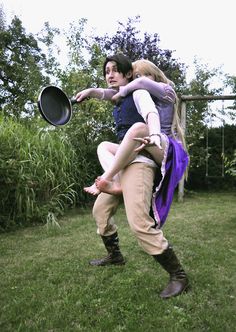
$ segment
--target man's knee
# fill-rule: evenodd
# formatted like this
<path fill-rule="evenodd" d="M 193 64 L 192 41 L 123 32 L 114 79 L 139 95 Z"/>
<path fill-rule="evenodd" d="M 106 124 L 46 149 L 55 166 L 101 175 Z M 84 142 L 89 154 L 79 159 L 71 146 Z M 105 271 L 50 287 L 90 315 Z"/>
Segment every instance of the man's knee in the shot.
<path fill-rule="evenodd" d="M 97 203 L 96 205 L 95 203 L 92 212 L 92 214 L 97 226 L 97 233 L 102 236 L 108 236 L 116 232 L 117 231 L 117 227 L 115 224 L 114 219 L 112 216 L 113 211 L 108 212 L 104 206 L 98 202 Z"/>
<path fill-rule="evenodd" d="M 119 196 L 110 195 L 105 193 L 100 193 L 97 198 L 94 204 L 92 211 L 93 218 L 95 219 L 97 223 L 102 223 L 106 224 L 111 217 L 115 214 L 120 202 Z"/>

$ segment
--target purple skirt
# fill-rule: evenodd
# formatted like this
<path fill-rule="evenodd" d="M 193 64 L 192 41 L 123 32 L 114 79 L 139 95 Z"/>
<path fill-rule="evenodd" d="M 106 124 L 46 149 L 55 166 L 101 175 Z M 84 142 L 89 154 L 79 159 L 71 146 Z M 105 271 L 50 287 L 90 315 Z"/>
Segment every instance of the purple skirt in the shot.
<path fill-rule="evenodd" d="M 159 176 L 155 181 L 154 191 L 152 199 L 152 210 L 156 225 L 157 228 L 161 228 L 164 224 L 168 215 L 170 209 L 174 194 L 175 190 L 185 171 L 189 162 L 189 158 L 181 143 L 165 135 L 166 140 L 167 144 L 164 152 L 164 156 L 160 170 Z"/>

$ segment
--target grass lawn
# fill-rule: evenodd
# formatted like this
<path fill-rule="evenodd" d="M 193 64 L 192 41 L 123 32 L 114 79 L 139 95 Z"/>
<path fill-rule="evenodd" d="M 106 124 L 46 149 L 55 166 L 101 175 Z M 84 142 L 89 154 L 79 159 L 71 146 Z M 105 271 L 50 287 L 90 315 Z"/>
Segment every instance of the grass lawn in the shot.
<path fill-rule="evenodd" d="M 122 252 L 128 262 L 124 266 L 92 267 L 87 263 L 90 259 L 102 257 L 105 253 L 103 244 L 96 232 L 96 228 L 91 215 L 91 209 L 72 211 L 59 221 L 61 228 L 38 226 L 0 235 L 0 309 L 0 332 L 31 331 L 54 332 L 58 331 L 109 332 L 125 331 L 130 332 L 208 331 L 215 332 L 236 331 L 235 270 L 236 234 L 236 195 L 232 193 L 194 193 L 186 195 L 183 203 L 174 202 L 167 221 L 163 229 L 165 235 L 172 244 L 190 278 L 191 290 L 186 294 L 167 300 L 160 299 L 158 293 L 167 285 L 168 275 L 154 260 L 142 251 L 127 224 L 123 206 L 117 213 L 117 221 Z"/>

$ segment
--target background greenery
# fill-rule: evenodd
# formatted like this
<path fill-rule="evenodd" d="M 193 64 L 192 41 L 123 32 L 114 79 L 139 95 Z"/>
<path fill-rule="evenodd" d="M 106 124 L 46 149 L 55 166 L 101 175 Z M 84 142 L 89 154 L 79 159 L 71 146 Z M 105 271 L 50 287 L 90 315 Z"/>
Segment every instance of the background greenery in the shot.
<path fill-rule="evenodd" d="M 71 206 L 84 206 L 92 199 L 83 193 L 83 187 L 93 182 L 102 171 L 97 159 L 96 148 L 99 142 L 106 140 L 115 141 L 114 128 L 111 103 L 94 100 L 89 100 L 74 107 L 73 117 L 69 124 L 62 128 L 55 128 L 49 125 L 41 118 L 37 105 L 38 96 L 42 88 L 49 84 L 54 84 L 60 87 L 71 97 L 78 91 L 87 87 L 105 87 L 102 71 L 102 65 L 106 55 L 120 51 L 125 53 L 133 60 L 140 58 L 147 58 L 159 66 L 176 85 L 176 90 L 179 95 L 218 95 L 223 93 L 227 87 L 231 94 L 236 92 L 236 78 L 222 73 L 220 68 L 209 69 L 208 66 L 195 61 L 195 77 L 187 85 L 186 78 L 186 65 L 174 57 L 174 51 L 160 48 L 160 38 L 158 34 L 139 33 L 140 17 L 129 18 L 125 23 L 120 22 L 114 35 L 106 34 L 102 36 L 86 34 L 86 19 L 81 19 L 76 22 L 72 22 L 68 31 L 62 31 L 46 22 L 42 31 L 35 35 L 27 34 L 19 18 L 15 17 L 7 27 L 4 14 L 0 6 L 0 158 L 0 231 L 6 231 L 22 225 L 30 225 L 39 222 L 47 223 L 48 218 L 61 216 Z M 200 189 L 235 189 L 235 156 L 236 144 L 235 125 L 226 125 L 225 130 L 225 147 L 223 155 L 221 145 L 222 139 L 221 128 L 209 128 L 209 136 L 213 142 L 207 151 L 205 134 L 208 127 L 207 121 L 211 102 L 188 102 L 186 137 L 191 161 L 189 173 L 189 180 L 185 187 L 189 190 Z M 57 38 L 66 38 L 66 50 L 67 60 L 66 64 L 59 63 L 59 56 L 62 51 L 56 42 Z M 235 111 L 235 101 L 232 107 L 220 110 L 222 114 L 227 113 L 229 118 L 234 119 Z M 206 177 L 206 156 L 209 156 L 209 168 L 211 177 Z M 218 176 L 223 161 L 225 177 Z M 212 88 L 214 79 L 221 83 L 219 87 Z"/>
<path fill-rule="evenodd" d="M 105 249 L 99 236 L 96 236 L 96 228 L 91 216 L 91 210 L 85 209 L 74 210 L 59 222 L 60 228 L 55 225 L 30 227 L 23 230 L 0 235 L 0 289 L 0 330 L 6 332 L 19 331 L 56 331 L 111 332 L 119 331 L 134 332 L 155 331 L 176 332 L 191 331 L 230 332 L 234 331 L 236 322 L 235 313 L 235 287 L 236 283 L 235 248 L 236 215 L 235 194 L 225 193 L 204 193 L 187 194 L 183 203 L 173 202 L 168 220 L 163 229 L 166 237 L 172 244 L 189 276 L 191 287 L 190 292 L 175 298 L 163 301 L 158 295 L 168 282 L 168 275 L 160 266 L 139 247 L 135 238 L 128 227 L 123 206 L 117 213 L 117 223 L 119 227 L 120 247 L 127 261 L 125 266 L 91 267 L 88 263 L 90 259 L 103 257 Z"/>
<path fill-rule="evenodd" d="M 58 216 L 64 211 L 66 204 L 73 205 L 77 194 L 73 188 L 77 178 L 76 176 L 77 172 L 75 153 L 73 147 L 68 140 L 57 132 L 42 131 L 38 128 L 28 127 L 7 118 L 4 122 L 0 122 L 0 174 L 1 184 L 0 188 L 1 198 L 0 204 L 1 216 L 1 221 L 0 228 L 5 230 L 12 229 L 15 223 L 27 225 L 45 220 L 50 213 L 57 213 Z"/>

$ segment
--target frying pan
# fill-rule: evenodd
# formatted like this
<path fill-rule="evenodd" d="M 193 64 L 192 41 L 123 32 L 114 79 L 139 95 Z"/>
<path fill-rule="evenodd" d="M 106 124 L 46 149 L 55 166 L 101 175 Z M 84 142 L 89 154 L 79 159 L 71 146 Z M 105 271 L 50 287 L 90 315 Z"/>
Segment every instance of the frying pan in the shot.
<path fill-rule="evenodd" d="M 59 126 L 64 125 L 69 122 L 72 116 L 72 105 L 78 102 L 76 100 L 75 98 L 69 99 L 65 93 L 59 88 L 55 86 L 51 85 L 43 88 L 39 95 L 38 102 L 38 107 L 41 114 L 44 119 L 51 124 L 55 126 Z"/>

